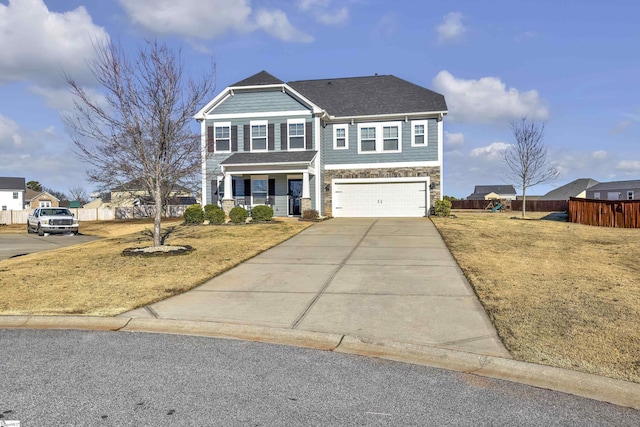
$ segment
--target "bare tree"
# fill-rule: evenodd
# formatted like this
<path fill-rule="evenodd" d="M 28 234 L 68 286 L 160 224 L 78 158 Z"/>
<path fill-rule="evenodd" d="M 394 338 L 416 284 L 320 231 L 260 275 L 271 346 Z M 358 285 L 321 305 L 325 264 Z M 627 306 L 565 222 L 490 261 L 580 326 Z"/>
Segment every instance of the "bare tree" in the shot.
<path fill-rule="evenodd" d="M 547 148 L 543 143 L 545 123 L 533 121 L 525 117 L 518 120 L 511 121 L 510 125 L 515 142 L 504 152 L 503 159 L 507 167 L 507 175 L 515 182 L 515 186 L 523 190 L 522 217 L 526 216 L 526 193 L 527 189 L 536 185 L 553 181 L 559 176 L 559 169 L 557 163 L 548 161 L 547 154 Z"/>
<path fill-rule="evenodd" d="M 78 201 L 82 204 L 83 204 L 87 203 L 89 198 L 87 193 L 85 189 L 81 186 L 78 185 L 73 187 L 69 189 L 69 195 L 70 199 L 74 201 Z"/>
<path fill-rule="evenodd" d="M 155 202 L 155 215 L 153 237 L 153 246 L 161 246 L 160 227 L 163 201 L 176 185 L 190 181 L 200 170 L 201 161 L 200 134 L 190 129 L 192 118 L 202 102 L 210 97 L 214 88 L 215 66 L 198 81 L 183 76 L 184 69 L 180 50 L 174 52 L 164 43 L 152 40 L 140 47 L 133 58 L 127 57 L 121 45 L 109 44 L 95 46 L 96 58 L 89 64 L 92 72 L 102 88 L 102 99 L 96 99 L 76 81 L 67 76 L 68 85 L 75 96 L 75 114 L 66 117 L 66 122 L 72 131 L 78 155 L 94 167 L 88 173 L 90 179 L 108 188 L 134 181 L 141 182 Z"/>

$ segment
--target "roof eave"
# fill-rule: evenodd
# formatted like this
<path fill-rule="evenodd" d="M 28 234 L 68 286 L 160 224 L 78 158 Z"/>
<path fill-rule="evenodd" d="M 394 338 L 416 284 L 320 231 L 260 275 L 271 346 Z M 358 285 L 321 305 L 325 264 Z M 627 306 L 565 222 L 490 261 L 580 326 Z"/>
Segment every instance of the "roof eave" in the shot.
<path fill-rule="evenodd" d="M 381 119 L 390 118 L 403 119 L 406 117 L 413 117 L 436 116 L 441 117 L 447 114 L 449 110 L 445 110 L 441 111 L 416 112 L 408 113 L 395 113 L 372 115 L 364 115 L 342 116 L 336 116 L 328 115 L 328 120 L 331 121 L 358 120 L 362 120 Z"/>

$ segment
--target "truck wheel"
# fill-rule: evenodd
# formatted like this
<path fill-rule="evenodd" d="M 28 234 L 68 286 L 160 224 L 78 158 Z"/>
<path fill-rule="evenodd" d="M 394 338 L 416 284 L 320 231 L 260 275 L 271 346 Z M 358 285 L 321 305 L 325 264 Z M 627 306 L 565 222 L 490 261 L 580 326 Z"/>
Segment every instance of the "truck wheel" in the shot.
<path fill-rule="evenodd" d="M 38 225 L 37 232 L 38 232 L 38 236 L 44 236 L 44 232 L 41 227 L 39 223 Z"/>
<path fill-rule="evenodd" d="M 27 233 L 31 233 L 31 228 L 29 224 L 27 222 Z"/>

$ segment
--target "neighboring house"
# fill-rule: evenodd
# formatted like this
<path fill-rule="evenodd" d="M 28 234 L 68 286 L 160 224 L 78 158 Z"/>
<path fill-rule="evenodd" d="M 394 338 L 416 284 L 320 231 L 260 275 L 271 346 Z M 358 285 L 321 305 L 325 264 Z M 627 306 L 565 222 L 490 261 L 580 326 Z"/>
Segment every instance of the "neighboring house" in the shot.
<path fill-rule="evenodd" d="M 640 200 L 640 180 L 631 180 L 627 181 L 618 181 L 599 183 L 590 187 L 586 191 L 586 198 L 589 199 L 624 200 Z"/>
<path fill-rule="evenodd" d="M 389 216 L 425 216 L 434 202 L 442 199 L 443 118 L 447 111 L 444 96 L 391 75 L 283 82 L 264 70 L 225 89 L 194 116 L 201 124 L 203 156 L 202 175 L 202 203 L 221 204 L 227 213 L 235 204 L 249 207 L 266 204 L 273 207 L 275 216 L 299 216 L 305 209 L 315 209 L 322 215 L 338 217 Z"/>
<path fill-rule="evenodd" d="M 11 177 L 0 177 L 0 210 L 6 211 L 9 210 L 21 210 L 23 209 L 25 193 L 25 178 Z"/>
<path fill-rule="evenodd" d="M 467 197 L 467 200 L 490 200 L 494 199 L 509 200 L 516 200 L 516 191 L 513 185 L 476 185 L 473 193 Z"/>
<path fill-rule="evenodd" d="M 111 207 L 130 207 L 144 205 L 153 205 L 155 202 L 144 187 L 142 183 L 135 181 L 121 185 L 111 190 L 109 201 L 102 199 L 104 203 L 109 203 Z M 167 204 L 174 204 L 178 205 L 195 203 L 195 199 L 192 192 L 187 189 L 179 186 L 175 191 L 170 192 Z"/>
<path fill-rule="evenodd" d="M 568 201 L 571 197 L 582 198 L 586 198 L 587 190 L 597 184 L 599 182 L 589 178 L 581 178 L 573 181 L 565 185 L 555 189 L 547 193 L 540 198 L 540 200 L 564 200 Z"/>
<path fill-rule="evenodd" d="M 25 194 L 25 198 L 24 209 L 33 209 L 41 207 L 60 207 L 60 200 L 46 191 L 37 191 L 27 188 Z"/>

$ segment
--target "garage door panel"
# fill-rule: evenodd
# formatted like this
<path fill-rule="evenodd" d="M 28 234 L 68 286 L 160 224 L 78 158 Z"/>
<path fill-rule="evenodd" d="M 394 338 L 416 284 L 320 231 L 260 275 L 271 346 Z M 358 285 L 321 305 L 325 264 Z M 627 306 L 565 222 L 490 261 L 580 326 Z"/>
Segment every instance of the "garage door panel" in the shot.
<path fill-rule="evenodd" d="M 414 182 L 334 183 L 333 188 L 333 215 L 337 217 L 420 217 L 425 215 L 427 207 L 427 192 L 426 181 Z"/>

